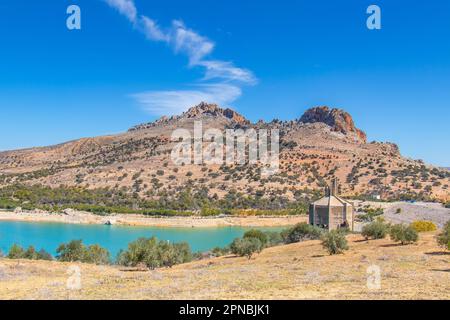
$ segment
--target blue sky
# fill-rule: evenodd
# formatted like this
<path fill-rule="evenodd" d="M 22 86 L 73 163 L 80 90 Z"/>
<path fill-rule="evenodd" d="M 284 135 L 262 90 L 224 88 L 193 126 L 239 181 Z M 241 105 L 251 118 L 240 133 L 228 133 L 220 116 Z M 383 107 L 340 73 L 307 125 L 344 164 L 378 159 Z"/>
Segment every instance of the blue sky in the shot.
<path fill-rule="evenodd" d="M 344 1 L 325 0 L 293 1 L 229 0 L 225 1 L 185 0 L 148 1 L 140 0 L 49 0 L 37 2 L 16 0 L 0 2 L 0 150 L 54 144 L 77 138 L 121 132 L 136 124 L 153 120 L 163 113 L 177 113 L 199 98 L 208 98 L 234 108 L 252 120 L 280 118 L 286 120 L 300 117 L 307 108 L 320 105 L 343 108 L 352 114 L 358 127 L 366 131 L 370 140 L 391 141 L 399 144 L 404 155 L 442 166 L 450 166 L 450 11 L 450 2 L 445 0 L 417 1 L 348 0 Z M 382 12 L 382 30 L 371 31 L 366 28 L 366 9 L 371 4 L 380 5 Z M 81 8 L 82 30 L 69 31 L 66 26 L 66 7 L 75 3 Z"/>

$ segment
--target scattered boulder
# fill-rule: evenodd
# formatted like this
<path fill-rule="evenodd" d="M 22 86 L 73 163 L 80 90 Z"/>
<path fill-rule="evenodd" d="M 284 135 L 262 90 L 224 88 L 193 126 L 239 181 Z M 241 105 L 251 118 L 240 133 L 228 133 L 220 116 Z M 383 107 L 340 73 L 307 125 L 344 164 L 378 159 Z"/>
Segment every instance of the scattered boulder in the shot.
<path fill-rule="evenodd" d="M 116 221 L 113 219 L 108 219 L 104 221 L 104 225 L 108 225 L 111 226 L 116 224 Z"/>
<path fill-rule="evenodd" d="M 76 215 L 76 211 L 72 209 L 68 208 L 69 209 L 65 209 L 61 212 L 64 214 L 68 216 L 74 216 Z"/>

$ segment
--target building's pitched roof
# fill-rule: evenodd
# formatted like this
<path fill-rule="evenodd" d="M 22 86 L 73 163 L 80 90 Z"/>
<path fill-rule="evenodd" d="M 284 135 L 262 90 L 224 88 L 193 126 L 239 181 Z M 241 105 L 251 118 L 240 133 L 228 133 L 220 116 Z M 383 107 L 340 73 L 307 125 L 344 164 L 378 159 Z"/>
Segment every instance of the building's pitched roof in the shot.
<path fill-rule="evenodd" d="M 313 205 L 323 207 L 329 207 L 327 206 L 336 207 L 342 207 L 346 204 L 348 205 L 352 205 L 351 203 L 347 201 L 336 196 L 326 196 L 317 201 L 313 203 Z"/>

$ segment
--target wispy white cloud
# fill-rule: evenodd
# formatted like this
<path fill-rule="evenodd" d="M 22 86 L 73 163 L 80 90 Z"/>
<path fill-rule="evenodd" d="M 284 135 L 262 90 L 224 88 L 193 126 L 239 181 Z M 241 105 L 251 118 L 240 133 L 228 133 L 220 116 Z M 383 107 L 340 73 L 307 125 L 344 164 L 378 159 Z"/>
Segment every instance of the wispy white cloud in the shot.
<path fill-rule="evenodd" d="M 221 61 L 215 60 L 208 60 L 204 61 L 200 61 L 198 64 L 206 68 L 204 80 L 217 79 L 222 79 L 232 81 L 237 81 L 249 84 L 257 84 L 257 79 L 251 71 L 246 69 L 239 68 L 235 66 L 230 62 Z"/>
<path fill-rule="evenodd" d="M 140 19 L 139 23 L 140 22 L 137 26 L 145 35 L 149 40 L 156 41 L 160 41 L 169 42 L 170 40 L 170 36 L 163 31 L 158 25 L 155 21 L 145 16 L 141 16 Z"/>
<path fill-rule="evenodd" d="M 132 22 L 136 22 L 137 16 L 137 10 L 135 4 L 133 0 L 105 0 L 110 6 L 118 10 L 121 14 L 125 16 Z"/>
<path fill-rule="evenodd" d="M 117 10 L 132 22 L 134 27 L 145 35 L 148 40 L 166 42 L 177 53 L 184 53 L 188 58 L 190 67 L 199 67 L 204 68 L 205 74 L 202 80 L 206 82 L 219 81 L 219 83 L 203 84 L 199 90 L 185 90 L 163 91 L 158 92 L 152 91 L 133 95 L 143 106 L 145 110 L 153 114 L 171 114 L 175 112 L 185 111 L 187 108 L 203 101 L 225 104 L 235 101 L 242 93 L 241 85 L 253 85 L 257 83 L 257 78 L 250 70 L 237 67 L 231 62 L 207 58 L 213 53 L 215 46 L 214 42 L 189 28 L 181 20 L 174 20 L 169 28 L 164 29 L 154 20 L 144 15 L 138 16 L 138 11 L 133 0 L 105 0 L 109 5 Z"/>
<path fill-rule="evenodd" d="M 195 106 L 203 102 L 215 103 L 219 105 L 226 105 L 233 102 L 241 96 L 242 92 L 240 88 L 236 86 L 227 84 L 205 84 L 199 86 L 194 90 L 155 91 L 151 91 L 134 94 L 132 96 L 145 110 L 151 114 L 160 116 L 165 115 L 169 116 L 179 114 L 185 111 L 190 107 Z"/>
<path fill-rule="evenodd" d="M 172 39 L 174 47 L 177 52 L 182 52 L 186 53 L 189 58 L 191 65 L 198 65 L 204 57 L 210 54 L 213 51 L 215 44 L 208 39 L 187 28 L 182 21 L 175 20 L 172 25 L 173 31 L 173 39 Z"/>

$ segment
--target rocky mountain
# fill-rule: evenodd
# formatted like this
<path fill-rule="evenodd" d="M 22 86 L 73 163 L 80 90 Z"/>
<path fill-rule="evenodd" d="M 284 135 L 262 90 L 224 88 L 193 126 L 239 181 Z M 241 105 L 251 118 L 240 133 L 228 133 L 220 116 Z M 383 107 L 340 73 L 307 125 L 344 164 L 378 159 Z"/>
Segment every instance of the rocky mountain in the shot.
<path fill-rule="evenodd" d="M 155 200 L 182 192 L 187 188 L 198 190 L 215 199 L 231 198 L 240 195 L 264 198 L 271 202 L 296 199 L 315 191 L 322 191 L 325 183 L 336 177 L 340 181 L 342 194 L 349 196 L 363 196 L 380 195 L 386 199 L 430 199 L 449 200 L 450 172 L 413 160 L 402 157 L 398 146 L 391 143 L 367 142 L 366 134 L 356 127 L 351 115 L 342 110 L 323 107 L 309 109 L 298 119 L 290 121 L 274 120 L 268 123 L 263 121 L 252 123 L 243 116 L 230 109 L 224 109 L 212 104 L 203 103 L 178 116 L 164 117 L 154 122 L 138 125 L 123 134 L 76 140 L 54 146 L 4 152 L 0 152 L 0 187 L 22 184 L 27 185 L 42 185 L 54 188 L 62 185 L 94 190 L 105 188 L 131 194 L 137 197 Z M 280 169 L 277 174 L 267 177 L 261 175 L 261 165 L 202 165 L 186 164 L 182 166 L 175 165 L 171 159 L 171 152 L 175 144 L 171 139 L 172 130 L 179 128 L 191 130 L 196 120 L 202 120 L 204 130 L 211 128 L 222 129 L 229 128 L 280 129 Z"/>
<path fill-rule="evenodd" d="M 363 143 L 367 143 L 367 137 L 365 133 L 361 130 L 356 128 L 353 120 L 350 114 L 342 110 L 338 109 L 331 109 L 325 106 L 321 107 L 318 107 L 307 110 L 304 114 L 300 119 L 300 122 L 305 123 L 324 123 L 331 127 L 334 131 L 342 133 L 346 135 L 354 135 L 356 141 Z"/>
<path fill-rule="evenodd" d="M 201 120 L 210 119 L 221 123 L 225 123 L 229 125 L 241 125 L 243 126 L 250 125 L 250 121 L 235 111 L 229 108 L 225 109 L 220 108 L 218 105 L 203 102 L 196 106 L 189 109 L 189 110 L 178 116 L 169 117 L 165 116 L 154 122 L 139 125 L 132 128 L 128 131 L 137 131 L 160 126 L 164 126 L 176 124 L 181 124 L 184 122 L 192 120 Z"/>

